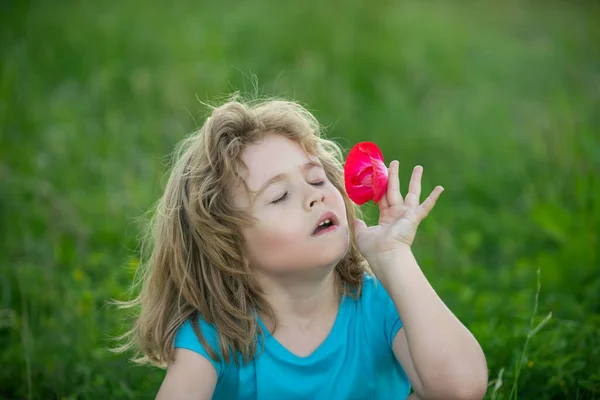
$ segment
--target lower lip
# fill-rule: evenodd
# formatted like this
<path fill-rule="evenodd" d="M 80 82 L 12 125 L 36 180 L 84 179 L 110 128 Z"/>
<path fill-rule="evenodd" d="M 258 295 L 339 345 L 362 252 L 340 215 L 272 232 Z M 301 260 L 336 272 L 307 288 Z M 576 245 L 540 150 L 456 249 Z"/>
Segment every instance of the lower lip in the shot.
<path fill-rule="evenodd" d="M 325 229 L 321 230 L 312 236 L 319 236 L 337 230 L 337 226 L 333 225 Z"/>

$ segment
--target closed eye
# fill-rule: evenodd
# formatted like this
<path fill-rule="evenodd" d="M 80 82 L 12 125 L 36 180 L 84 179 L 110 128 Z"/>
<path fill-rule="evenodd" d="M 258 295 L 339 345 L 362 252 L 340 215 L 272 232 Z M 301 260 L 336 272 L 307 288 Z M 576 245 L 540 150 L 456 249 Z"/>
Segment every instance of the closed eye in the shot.
<path fill-rule="evenodd" d="M 289 193 L 285 192 L 281 197 L 271 202 L 272 204 L 276 204 L 281 202 L 285 200 L 287 198 L 287 194 Z"/>
<path fill-rule="evenodd" d="M 288 194 L 288 192 L 285 192 L 281 197 L 271 202 L 271 204 L 277 204 L 282 202 L 287 198 Z M 311 185 L 316 186 L 323 186 L 325 183 L 325 181 L 321 181 L 317 182 L 311 183 Z"/>

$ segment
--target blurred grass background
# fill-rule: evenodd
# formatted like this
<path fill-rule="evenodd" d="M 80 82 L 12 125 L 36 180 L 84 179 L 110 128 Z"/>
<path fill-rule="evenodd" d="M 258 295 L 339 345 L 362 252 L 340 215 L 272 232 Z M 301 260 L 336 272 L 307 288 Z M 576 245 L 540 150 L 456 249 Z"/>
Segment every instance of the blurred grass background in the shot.
<path fill-rule="evenodd" d="M 434 212 L 422 225 L 414 249 L 428 277 L 448 305 L 478 338 L 488 357 L 491 383 L 487 398 L 508 399 L 516 382 L 520 399 L 600 399 L 600 271 L 598 234 L 600 223 L 600 11 L 599 2 L 531 1 L 327 1 L 280 2 L 272 0 L 250 1 L 42 1 L 1 2 L 0 7 L 0 291 L 0 399 L 107 399 L 154 398 L 165 371 L 131 365 L 126 357 L 109 353 L 110 338 L 124 331 L 123 315 L 105 304 L 111 298 L 123 299 L 137 265 L 136 252 L 142 214 L 160 197 L 169 154 L 179 140 L 202 124 L 206 111 L 197 100 L 212 102 L 234 91 L 253 92 L 256 80 L 261 95 L 284 95 L 306 104 L 347 151 L 357 141 L 374 140 L 382 147 L 386 160 L 400 159 L 404 191 L 413 165 L 424 165 L 424 192 L 441 183 L 446 189 Z M 530 341 L 526 354 L 521 357 L 533 312 L 539 267 L 541 290 L 533 327 L 552 311 L 552 319 Z M 375 209 L 366 207 L 371 220 Z"/>

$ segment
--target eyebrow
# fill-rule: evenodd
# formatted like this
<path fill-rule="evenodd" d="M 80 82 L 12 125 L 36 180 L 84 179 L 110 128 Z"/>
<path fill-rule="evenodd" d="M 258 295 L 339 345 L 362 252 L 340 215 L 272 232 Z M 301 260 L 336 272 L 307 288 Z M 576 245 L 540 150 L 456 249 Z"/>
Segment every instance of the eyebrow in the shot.
<path fill-rule="evenodd" d="M 277 182 L 281 181 L 285 179 L 286 174 L 278 174 L 267 181 L 263 184 L 259 190 L 255 192 L 254 198 L 256 199 L 271 185 Z M 300 168 L 304 172 L 314 167 L 323 168 L 321 164 L 313 161 L 309 161 Z"/>

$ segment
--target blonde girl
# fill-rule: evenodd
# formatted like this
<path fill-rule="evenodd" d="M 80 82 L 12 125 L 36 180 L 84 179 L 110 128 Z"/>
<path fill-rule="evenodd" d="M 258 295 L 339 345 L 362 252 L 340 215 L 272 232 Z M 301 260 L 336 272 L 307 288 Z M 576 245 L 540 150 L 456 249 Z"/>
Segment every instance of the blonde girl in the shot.
<path fill-rule="evenodd" d="M 390 163 L 388 189 L 379 205 L 379 224 L 367 228 L 357 207 L 349 200 L 344 187 L 341 147 L 322 136 L 318 121 L 304 108 L 295 102 L 276 100 L 249 103 L 235 98 L 214 109 L 199 131 L 184 139 L 178 147 L 165 192 L 158 204 L 152 224 L 149 259 L 142 268 L 140 296 L 124 306 L 133 307 L 140 312 L 122 350 L 134 347 L 140 352 L 137 360 L 168 368 L 156 399 L 283 399 L 405 399 L 482 399 L 488 386 L 486 360 L 478 342 L 445 305 L 427 281 L 410 249 L 420 221 L 430 212 L 443 189 L 438 185 L 424 202 L 420 202 L 422 167 L 415 166 L 405 198 L 400 193 L 397 160 Z"/>

